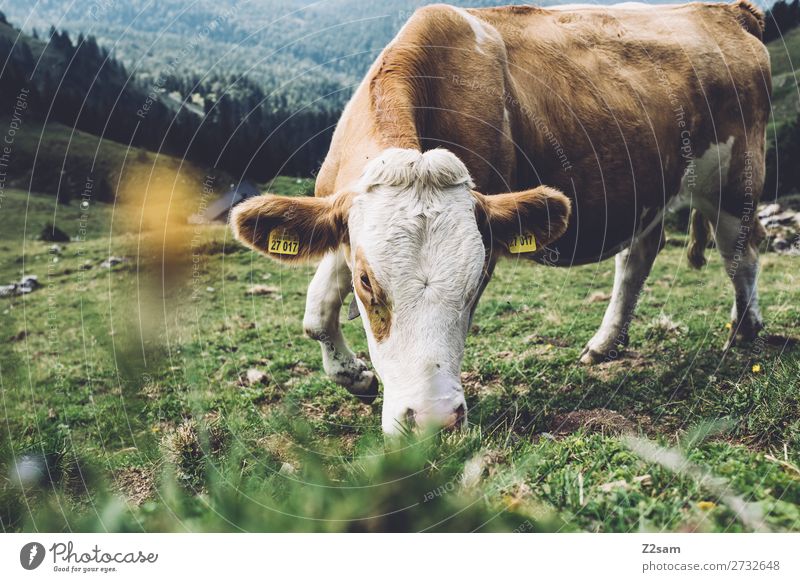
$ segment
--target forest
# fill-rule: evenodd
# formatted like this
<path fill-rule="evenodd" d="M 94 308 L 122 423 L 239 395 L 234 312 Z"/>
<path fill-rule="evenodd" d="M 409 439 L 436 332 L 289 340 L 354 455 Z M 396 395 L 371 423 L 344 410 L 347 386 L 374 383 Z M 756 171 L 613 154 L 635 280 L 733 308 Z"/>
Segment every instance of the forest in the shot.
<path fill-rule="evenodd" d="M 21 88 L 30 91 L 29 114 L 40 121 L 55 122 L 121 143 L 186 159 L 203 166 L 263 182 L 279 174 L 313 177 L 325 156 L 334 126 L 351 93 L 377 54 L 421 2 L 393 0 L 376 5 L 354 0 L 314 3 L 297 0 L 258 3 L 230 0 L 192 4 L 192 11 L 176 0 L 165 0 L 156 11 L 148 0 L 135 0 L 119 5 L 78 0 L 66 11 L 59 1 L 43 0 L 33 13 L 20 4 L 10 4 L 6 10 L 25 23 L 25 31 L 16 30 L 0 12 L 0 59 L 7 62 L 1 76 L 0 108 L 8 112 Z M 788 90 L 790 79 L 777 89 L 786 105 L 776 104 L 770 142 L 767 198 L 800 189 L 800 172 L 792 162 L 800 152 L 799 99 Z M 788 55 L 800 50 L 800 43 L 790 34 L 800 22 L 800 0 L 778 1 L 767 14 L 765 38 Z M 40 189 L 48 190 L 55 178 L 46 172 L 36 172 Z M 772 73 L 794 78 L 790 62 Z M 503 3 L 487 0 L 470 3 L 479 6 Z M 45 23 L 57 21 L 67 28 L 45 27 Z"/>

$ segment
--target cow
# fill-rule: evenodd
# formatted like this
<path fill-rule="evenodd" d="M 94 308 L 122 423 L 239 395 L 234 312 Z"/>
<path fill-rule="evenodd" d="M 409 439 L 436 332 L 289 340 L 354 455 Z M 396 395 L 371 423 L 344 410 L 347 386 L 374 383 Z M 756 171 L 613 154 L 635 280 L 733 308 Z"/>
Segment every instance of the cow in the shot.
<path fill-rule="evenodd" d="M 368 403 L 383 385 L 382 429 L 390 435 L 408 428 L 465 426 L 468 411 L 460 379 L 461 362 L 476 306 L 500 257 L 508 256 L 550 266 L 584 265 L 615 256 L 615 274 L 610 301 L 601 325 L 580 354 L 580 362 L 591 365 L 618 355 L 628 341 L 628 329 L 640 292 L 664 240 L 664 211 L 681 202 L 691 205 L 689 263 L 699 268 L 711 233 L 734 286 L 731 333 L 724 348 L 753 339 L 762 327 L 757 298 L 758 246 L 765 233 L 754 212 L 764 184 L 766 130 L 770 107 L 770 62 L 762 40 L 763 14 L 746 0 L 731 4 L 522 6 L 476 9 L 434 4 L 417 10 L 376 60 L 344 110 L 316 181 L 315 197 L 258 196 L 236 206 L 231 219 L 236 238 L 252 248 L 285 263 L 320 259 L 309 287 L 303 324 L 305 333 L 320 342 L 325 373 Z M 350 317 L 361 316 L 375 373 L 346 345 L 340 326 L 340 309 L 353 291 Z"/>

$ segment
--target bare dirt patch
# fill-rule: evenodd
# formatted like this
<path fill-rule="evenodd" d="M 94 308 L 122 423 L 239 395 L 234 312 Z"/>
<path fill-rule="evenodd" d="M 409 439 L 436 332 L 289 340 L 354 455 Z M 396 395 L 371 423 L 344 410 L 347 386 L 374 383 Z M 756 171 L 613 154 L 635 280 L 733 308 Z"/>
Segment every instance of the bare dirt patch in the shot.
<path fill-rule="evenodd" d="M 578 410 L 557 415 L 550 424 L 550 431 L 556 435 L 568 435 L 582 430 L 591 433 L 599 433 L 605 435 L 616 435 L 624 433 L 636 433 L 638 424 L 617 412 L 602 408 L 590 410 Z"/>
<path fill-rule="evenodd" d="M 624 350 L 615 358 L 610 358 L 592 366 L 587 369 L 589 376 L 595 378 L 604 382 L 608 382 L 617 378 L 621 375 L 626 375 L 632 372 L 643 371 L 652 371 L 654 364 L 637 352 L 629 350 Z"/>
<path fill-rule="evenodd" d="M 114 475 L 113 482 L 114 488 L 122 494 L 132 504 L 138 506 L 155 495 L 155 482 L 152 470 L 139 467 L 132 467 L 119 470 Z"/>
<path fill-rule="evenodd" d="M 492 378 L 483 382 L 480 374 L 475 371 L 468 371 L 461 374 L 462 387 L 466 396 L 477 398 L 487 395 L 491 393 L 495 393 L 502 390 L 503 386 L 499 378 Z"/>

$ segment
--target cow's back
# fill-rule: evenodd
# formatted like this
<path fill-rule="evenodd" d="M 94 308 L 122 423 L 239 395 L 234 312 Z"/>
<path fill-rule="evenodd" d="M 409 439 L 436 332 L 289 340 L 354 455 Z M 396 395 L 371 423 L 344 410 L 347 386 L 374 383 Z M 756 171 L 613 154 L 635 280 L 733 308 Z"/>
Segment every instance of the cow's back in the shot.
<path fill-rule="evenodd" d="M 590 261 L 613 251 L 632 237 L 643 216 L 649 217 L 679 191 L 688 166 L 716 144 L 734 139 L 735 160 L 746 150 L 761 149 L 768 114 L 770 79 L 768 53 L 758 37 L 761 22 L 747 3 L 731 5 L 699 4 L 668 6 L 628 5 L 553 8 L 517 7 L 466 10 L 447 6 L 429 6 L 417 12 L 378 58 L 343 115 L 318 183 L 317 195 L 326 195 L 351 183 L 367 160 L 384 147 L 448 147 L 466 162 L 479 190 L 490 193 L 526 188 L 541 183 L 562 189 L 573 201 L 574 214 L 568 232 L 556 243 L 562 262 L 572 264 Z"/>
<path fill-rule="evenodd" d="M 631 238 L 643 215 L 648 218 L 681 189 L 681 181 L 689 166 L 715 145 L 734 139 L 734 161 L 742 159 L 747 150 L 763 149 L 763 136 L 768 115 L 770 79 L 768 54 L 760 39 L 760 22 L 748 3 L 730 5 L 696 4 L 669 6 L 633 5 L 572 7 L 545 9 L 522 7 L 471 11 L 501 33 L 507 52 L 515 143 L 530 161 L 518 159 L 515 178 L 519 186 L 540 182 L 560 188 L 574 199 L 576 214 L 569 230 L 558 244 L 565 263 L 585 262 L 610 253 Z"/>

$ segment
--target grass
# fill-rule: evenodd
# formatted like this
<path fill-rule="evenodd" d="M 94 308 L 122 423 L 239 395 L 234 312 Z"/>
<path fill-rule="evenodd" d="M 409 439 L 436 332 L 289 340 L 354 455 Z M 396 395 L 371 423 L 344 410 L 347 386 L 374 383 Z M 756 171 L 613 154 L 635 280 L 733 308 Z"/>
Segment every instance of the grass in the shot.
<path fill-rule="evenodd" d="M 17 133 L 14 140 L 12 162 L 9 167 L 9 182 L 27 190 L 38 192 L 57 192 L 61 202 L 78 200 L 86 188 L 87 176 L 95 180 L 90 191 L 92 199 L 104 202 L 112 202 L 120 184 L 129 179 L 130 172 L 139 167 L 169 170 L 174 174 L 180 167 L 182 176 L 200 176 L 204 173 L 188 161 L 162 154 L 156 154 L 140 148 L 132 148 L 55 122 L 44 125 L 34 120 L 25 120 L 25 130 Z M 226 176 L 220 175 L 220 182 L 227 186 Z"/>
<path fill-rule="evenodd" d="M 722 355 L 732 292 L 718 257 L 710 250 L 710 265 L 700 273 L 686 268 L 683 235 L 675 234 L 657 260 L 632 327 L 630 348 L 624 357 L 590 368 L 577 365 L 578 355 L 601 321 L 613 273 L 612 262 L 572 269 L 549 269 L 511 260 L 502 262 L 480 304 L 467 345 L 462 377 L 470 409 L 470 430 L 458 435 L 424 435 L 385 445 L 380 433 L 380 399 L 372 406 L 359 403 L 323 375 L 318 345 L 301 334 L 305 292 L 313 267 L 285 268 L 241 248 L 224 226 L 188 227 L 168 218 L 159 226 L 141 219 L 152 214 L 134 201 L 113 206 L 93 203 L 87 218 L 78 205 L 54 207 L 53 198 L 7 191 L 0 214 L 0 282 L 10 282 L 25 274 L 37 274 L 44 286 L 29 295 L 0 300 L 0 403 L 5 421 L 0 434 L 0 522 L 4 531 L 417 531 L 741 531 L 753 528 L 731 508 L 729 494 L 760 515 L 770 531 L 800 530 L 800 352 L 795 337 L 800 321 L 797 258 L 764 255 L 760 288 L 768 327 L 763 341 Z M 625 441 L 632 434 L 681 451 L 687 462 L 722 480 L 724 493 L 696 476 L 642 458 Z M 74 236 L 79 221 L 86 221 L 87 238 L 66 244 L 58 255 L 35 236 L 56 213 L 55 224 Z M 360 319 L 344 324 L 344 333 L 354 350 L 368 356 Z M 276 192 L 301 194 L 310 184 L 282 178 L 269 187 Z M 128 259 L 110 269 L 99 266 L 110 254 Z M 247 370 L 263 372 L 263 380 L 248 381 Z M 257 284 L 263 294 L 248 293 Z"/>

